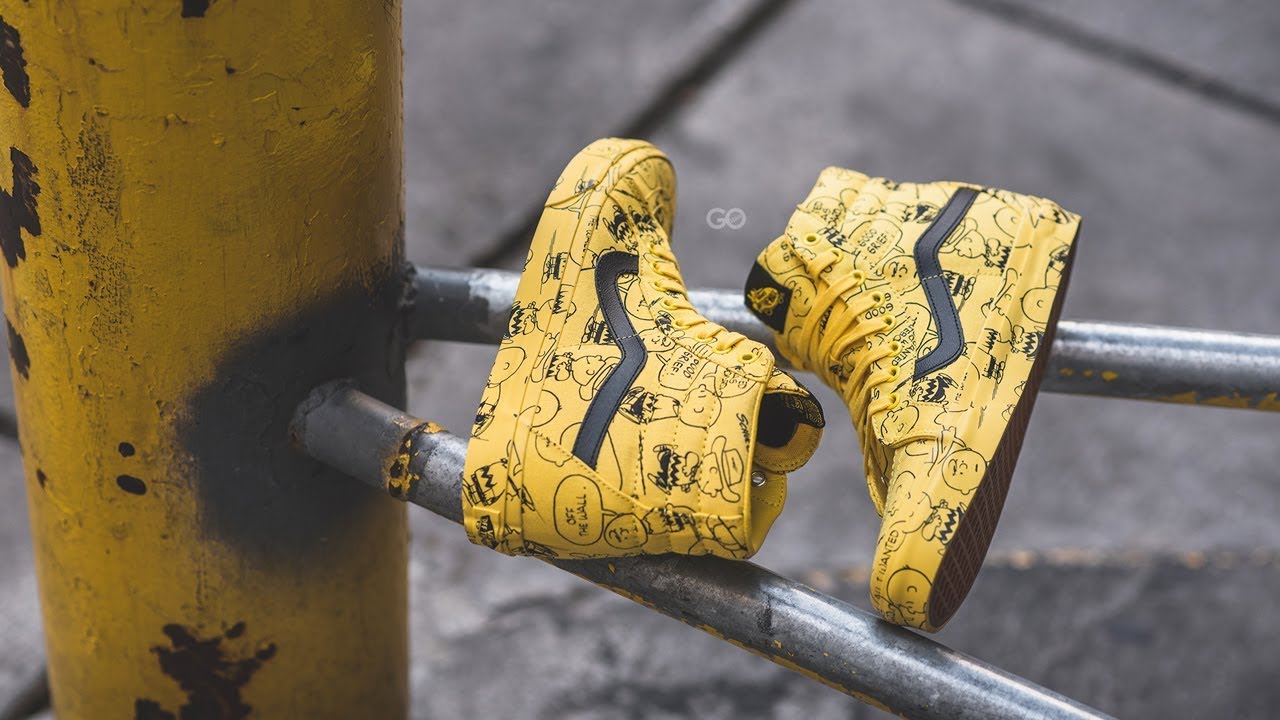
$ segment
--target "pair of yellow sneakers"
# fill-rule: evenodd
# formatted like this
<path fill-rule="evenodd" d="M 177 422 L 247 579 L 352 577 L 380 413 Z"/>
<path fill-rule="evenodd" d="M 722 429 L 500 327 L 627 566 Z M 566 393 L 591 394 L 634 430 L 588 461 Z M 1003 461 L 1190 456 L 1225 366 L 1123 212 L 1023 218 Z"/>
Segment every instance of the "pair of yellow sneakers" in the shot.
<path fill-rule="evenodd" d="M 809 461 L 825 425 L 821 408 L 811 393 L 778 366 L 769 348 L 708 321 L 690 304 L 669 239 L 674 213 L 675 178 L 668 159 L 651 144 L 606 138 L 589 145 L 570 162 L 550 193 L 528 254 L 512 313 L 473 426 L 463 481 L 464 522 L 470 539 L 504 553 L 555 558 L 591 558 L 674 552 L 746 559 L 760 548 L 786 497 L 786 475 Z M 776 335 L 778 348 L 793 367 L 815 373 L 845 398 L 857 430 L 870 494 L 883 519 L 871 580 L 872 603 L 891 622 L 933 631 L 956 611 L 977 574 L 1000 513 L 1056 323 L 1080 219 L 1047 200 L 958 183 L 904 184 L 831 167 L 825 170 L 780 237 L 762 251 L 746 282 L 745 303 Z"/>

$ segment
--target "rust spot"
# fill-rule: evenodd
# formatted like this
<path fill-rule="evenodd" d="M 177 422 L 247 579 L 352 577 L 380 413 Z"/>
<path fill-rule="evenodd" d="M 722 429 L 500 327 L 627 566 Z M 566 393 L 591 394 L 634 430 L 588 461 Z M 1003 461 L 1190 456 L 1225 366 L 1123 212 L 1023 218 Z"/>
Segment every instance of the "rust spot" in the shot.
<path fill-rule="evenodd" d="M 182 0 L 182 7 L 181 16 L 185 18 L 199 17 L 203 17 L 211 4 L 211 0 Z"/>
<path fill-rule="evenodd" d="M 128 442 L 121 442 L 118 446 L 118 452 L 123 457 L 132 457 L 136 452 L 134 446 Z"/>
<path fill-rule="evenodd" d="M 276 646 L 270 643 L 262 646 L 251 656 L 241 659 L 230 659 L 222 640 L 239 638 L 245 631 L 245 622 L 237 622 L 221 636 L 200 639 L 192 629 L 176 624 L 165 625 L 162 630 L 169 640 L 169 646 L 152 646 L 163 672 L 176 681 L 187 696 L 187 702 L 179 708 L 176 714 L 168 711 L 154 701 L 143 698 L 135 701 L 135 720 L 171 720 L 179 716 L 184 720 L 242 720 L 250 715 L 253 708 L 242 700 L 241 691 L 263 664 L 276 654 Z"/>
<path fill-rule="evenodd" d="M 147 486 L 144 481 L 136 477 L 125 474 L 121 474 L 116 479 L 117 485 L 125 492 L 135 495 L 144 495 L 147 491 Z"/>
<path fill-rule="evenodd" d="M 25 379 L 29 379 L 30 358 L 23 339 L 6 317 L 9 354 L 18 373 Z"/>
<path fill-rule="evenodd" d="M 31 97 L 29 76 L 26 70 L 26 63 L 21 45 L 19 32 L 0 17 L 0 72 L 3 76 L 3 83 L 10 93 L 24 108 L 29 107 Z"/>
<path fill-rule="evenodd" d="M 11 147 L 12 178 L 13 184 L 12 196 L 0 188 L 0 248 L 9 267 L 16 267 L 19 261 L 26 259 L 25 246 L 20 231 L 25 228 L 32 236 L 40 236 L 41 228 L 37 210 L 37 199 L 40 189 L 34 178 L 38 170 L 30 158 L 18 149 Z"/>

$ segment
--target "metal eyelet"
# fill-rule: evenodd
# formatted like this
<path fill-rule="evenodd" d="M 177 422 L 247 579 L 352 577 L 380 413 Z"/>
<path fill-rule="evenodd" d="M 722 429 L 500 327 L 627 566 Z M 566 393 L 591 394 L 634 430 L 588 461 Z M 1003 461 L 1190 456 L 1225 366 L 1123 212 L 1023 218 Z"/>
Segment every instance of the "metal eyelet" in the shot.
<path fill-rule="evenodd" d="M 901 350 L 901 345 L 897 340 L 890 342 L 889 348 L 892 354 L 898 354 Z"/>
<path fill-rule="evenodd" d="M 746 363 L 750 363 L 756 360 L 757 356 L 754 352 L 743 353 L 739 358 L 741 362 Z"/>
<path fill-rule="evenodd" d="M 805 244 L 815 244 L 818 240 L 817 235 L 812 233 L 805 236 L 802 240 Z"/>

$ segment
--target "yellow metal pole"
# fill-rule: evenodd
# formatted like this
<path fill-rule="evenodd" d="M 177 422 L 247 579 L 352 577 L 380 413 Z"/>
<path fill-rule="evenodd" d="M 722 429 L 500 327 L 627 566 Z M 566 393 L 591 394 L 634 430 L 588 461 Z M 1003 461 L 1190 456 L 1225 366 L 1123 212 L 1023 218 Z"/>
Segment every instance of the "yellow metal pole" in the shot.
<path fill-rule="evenodd" d="M 391 404 L 403 405 L 404 302 L 400 8 L 398 0 L 65 0 L 56 2 L 0 1 L 0 171 L 0 271 L 42 599 L 53 701 L 58 718 L 400 717 L 407 713 L 406 531 L 403 505 L 325 469 L 290 447 L 286 427 L 296 405 L 316 384 L 343 376 Z"/>

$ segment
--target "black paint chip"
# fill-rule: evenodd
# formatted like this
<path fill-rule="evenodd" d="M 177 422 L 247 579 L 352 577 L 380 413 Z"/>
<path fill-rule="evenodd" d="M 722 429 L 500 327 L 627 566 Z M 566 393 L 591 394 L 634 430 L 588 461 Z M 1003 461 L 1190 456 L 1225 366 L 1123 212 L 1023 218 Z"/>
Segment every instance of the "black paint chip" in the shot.
<path fill-rule="evenodd" d="M 211 4 L 211 0 L 182 0 L 182 7 L 181 16 L 185 18 L 203 17 Z"/>
<path fill-rule="evenodd" d="M 20 33 L 0 16 L 0 72 L 3 76 L 3 84 L 24 109 L 30 105 L 30 83 L 20 39 Z"/>
<path fill-rule="evenodd" d="M 117 485 L 123 490 L 128 493 L 136 495 L 144 495 L 147 491 L 147 486 L 144 481 L 136 477 L 125 474 L 121 474 L 116 479 Z"/>
<path fill-rule="evenodd" d="M 6 317 L 6 322 L 8 341 L 8 348 L 10 356 L 18 373 L 25 379 L 29 379 L 30 358 L 23 339 Z"/>
<path fill-rule="evenodd" d="M 25 229 L 33 236 L 41 235 L 41 228 L 37 207 L 37 197 L 41 190 L 35 179 L 38 169 L 28 156 L 16 148 L 11 147 L 12 178 L 13 195 L 0 188 L 0 248 L 9 267 L 17 267 L 18 262 L 26 258 L 25 246 L 20 230 Z"/>

